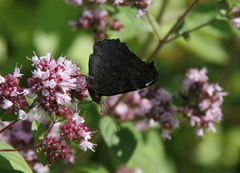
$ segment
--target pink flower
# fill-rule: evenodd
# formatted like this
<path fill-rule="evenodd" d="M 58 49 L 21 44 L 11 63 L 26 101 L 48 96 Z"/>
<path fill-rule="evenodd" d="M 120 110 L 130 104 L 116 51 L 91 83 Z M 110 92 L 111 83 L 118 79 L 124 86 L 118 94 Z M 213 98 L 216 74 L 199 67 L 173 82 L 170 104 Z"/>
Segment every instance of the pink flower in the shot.
<path fill-rule="evenodd" d="M 128 168 L 123 166 L 122 166 L 118 168 L 117 173 L 142 173 L 144 172 L 140 169 L 139 168 L 134 170 Z"/>
<path fill-rule="evenodd" d="M 122 6 L 128 6 L 132 8 L 136 8 L 138 12 L 136 16 L 136 17 L 140 17 L 144 16 L 148 6 L 152 4 L 152 0 L 136 0 L 132 1 L 128 0 L 115 0 L 111 1 L 103 0 L 64 0 L 68 3 L 73 5 L 77 7 L 83 7 L 83 12 L 77 17 L 77 21 L 70 21 L 69 24 L 74 27 L 73 28 L 74 30 L 79 29 L 87 29 L 91 30 L 94 34 L 94 40 L 96 41 L 108 37 L 107 32 L 108 30 L 112 30 L 123 31 L 124 26 L 116 19 L 112 20 L 109 20 L 113 14 L 113 10 L 108 10 L 111 8 L 106 8 L 108 4 L 108 6 L 115 6 L 113 7 Z M 105 6 L 101 6 L 101 4 L 105 4 Z M 117 11 L 119 10 L 114 10 Z"/>
<path fill-rule="evenodd" d="M 212 123 L 217 123 L 221 121 L 223 116 L 222 112 L 221 107 L 223 100 L 223 96 L 225 96 L 228 94 L 226 92 L 222 92 L 222 88 L 217 84 L 209 84 L 207 80 L 209 79 L 206 75 L 207 70 L 208 69 L 204 68 L 200 70 L 196 69 L 190 69 L 186 74 L 186 78 L 184 81 L 183 87 L 185 91 L 181 94 L 183 101 L 184 107 L 181 111 L 188 117 L 189 117 L 191 126 L 196 126 L 196 132 L 198 136 L 204 136 L 203 127 L 213 132 L 217 132 L 217 131 Z"/>
<path fill-rule="evenodd" d="M 67 145 L 62 144 L 62 141 L 56 139 L 51 137 L 47 137 L 45 140 L 45 143 L 43 147 L 42 146 L 44 154 L 48 155 L 47 159 L 49 164 L 51 165 L 54 161 L 55 162 L 60 159 L 69 159 L 72 154 L 71 147 Z"/>
<path fill-rule="evenodd" d="M 240 9 L 236 7 L 232 7 L 234 8 L 232 9 L 233 13 L 235 13 L 240 14 Z"/>
<path fill-rule="evenodd" d="M 67 118 L 69 118 L 73 116 L 75 110 L 73 110 L 67 106 L 75 103 L 74 98 L 80 101 L 83 99 L 87 98 L 86 80 L 84 76 L 80 72 L 80 68 L 76 64 L 71 61 L 66 59 L 65 57 L 60 57 L 57 61 L 52 58 L 50 52 L 46 55 L 38 58 L 36 55 L 32 57 L 33 66 L 35 66 L 35 70 L 32 71 L 33 74 L 31 78 L 28 79 L 28 84 L 31 88 L 28 90 L 30 98 L 31 96 L 38 96 L 34 101 L 34 105 L 38 105 L 39 109 L 43 109 L 46 113 L 55 115 Z"/>
<path fill-rule="evenodd" d="M 28 105 L 25 98 L 26 92 L 25 88 L 19 86 L 20 81 L 19 77 L 23 76 L 20 73 L 20 68 L 16 67 L 13 74 L 9 74 L 4 77 L 2 76 L 0 76 L 0 106 L 2 109 L 6 109 L 9 112 L 16 112 Z"/>
<path fill-rule="evenodd" d="M 19 110 L 19 119 L 24 120 L 28 119 L 27 118 L 27 113 L 25 111 L 21 110 Z"/>
<path fill-rule="evenodd" d="M 240 27 L 240 17 L 239 17 L 232 19 L 233 24 L 239 29 Z"/>
<path fill-rule="evenodd" d="M 114 110 L 114 114 L 122 120 L 132 120 L 138 117 L 143 117 L 144 113 L 145 110 L 151 107 L 150 102 L 146 99 L 141 98 L 141 97 L 138 92 L 139 91 L 134 91 L 126 94 L 126 97 L 123 98 L 122 102 L 118 103 Z M 108 101 L 107 99 L 107 105 L 108 103 L 109 107 L 113 106 L 118 100 L 121 96 L 122 95 L 117 95 L 115 96 L 109 97 Z"/>
<path fill-rule="evenodd" d="M 2 106 L 3 109 L 7 109 L 11 107 L 13 104 L 12 102 L 6 99 L 5 99 L 1 102 L 3 103 Z"/>
<path fill-rule="evenodd" d="M 197 82 L 204 82 L 208 80 L 208 77 L 206 76 L 207 70 L 206 68 L 202 68 L 201 70 L 195 69 L 191 69 L 187 72 L 185 76 L 186 76 L 186 79 L 184 81 L 183 88 L 186 89 L 190 88 L 191 86 Z"/>
<path fill-rule="evenodd" d="M 88 127 L 84 124 L 84 119 L 76 114 L 74 114 L 73 118 L 72 118 L 65 123 L 64 125 L 60 126 L 61 131 L 61 135 L 62 139 L 69 141 L 74 141 L 74 142 L 79 144 L 80 149 L 85 151 L 88 149 L 92 149 L 90 150 L 94 151 L 94 146 L 95 148 L 96 144 L 93 144 L 87 140 L 90 140 L 93 134 L 97 132 L 90 132 Z"/>
<path fill-rule="evenodd" d="M 33 165 L 33 170 L 34 170 L 38 173 L 48 173 L 50 171 L 48 166 L 44 166 L 40 163 L 38 162 Z"/>
<path fill-rule="evenodd" d="M 150 88 L 146 88 L 139 92 L 142 98 L 146 98 L 150 101 L 151 105 L 147 112 L 146 113 L 146 117 L 151 120 L 153 120 L 158 123 L 161 124 L 162 130 L 162 135 L 163 139 L 171 139 L 170 135 L 169 135 L 171 130 L 179 127 L 179 122 L 175 117 L 175 112 L 171 106 L 172 97 L 172 93 L 166 93 L 162 87 L 148 87 Z"/>
<path fill-rule="evenodd" d="M 124 1 L 125 0 L 114 0 L 113 5 L 117 6 L 121 5 Z"/>
<path fill-rule="evenodd" d="M 70 4 L 72 4 L 77 7 L 82 6 L 83 2 L 83 0 L 66 0 L 64 1 Z"/>

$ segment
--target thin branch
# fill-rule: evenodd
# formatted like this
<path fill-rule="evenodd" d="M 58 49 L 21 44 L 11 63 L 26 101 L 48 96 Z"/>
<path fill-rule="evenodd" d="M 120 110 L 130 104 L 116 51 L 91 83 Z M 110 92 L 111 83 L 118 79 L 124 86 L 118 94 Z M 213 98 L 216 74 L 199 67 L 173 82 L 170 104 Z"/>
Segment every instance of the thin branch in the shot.
<path fill-rule="evenodd" d="M 153 60 L 158 52 L 166 42 L 169 37 L 176 29 L 181 24 L 185 17 L 194 7 L 200 0 L 195 0 L 186 10 L 181 16 L 179 16 L 178 20 L 176 22 L 169 31 L 163 39 L 159 43 L 153 52 L 148 59 L 147 62 L 149 62 L 153 61 Z"/>
<path fill-rule="evenodd" d="M 214 18 L 216 19 L 212 19 L 211 21 L 206 22 L 206 23 L 194 28 L 187 31 L 183 32 L 182 33 L 171 38 L 165 41 L 165 43 L 169 42 L 180 37 L 190 33 L 191 32 L 195 31 L 209 25 L 214 23 L 218 21 L 218 19 Z"/>
<path fill-rule="evenodd" d="M 28 147 L 24 148 L 7 149 L 0 149 L 0 152 L 3 152 L 6 151 L 4 152 L 9 151 L 20 151 L 32 149 L 36 149 L 40 147 L 41 147 L 46 137 L 49 133 L 51 130 L 53 126 L 56 122 L 52 122 L 52 123 L 48 130 L 45 134 L 44 138 L 39 145 L 35 146 Z M 4 129 L 8 128 L 8 126 L 13 125 L 21 119 L 17 119 L 19 120 L 16 120 L 10 124 L 0 131 L 4 131 Z"/>
<path fill-rule="evenodd" d="M 163 0 L 162 5 L 157 16 L 157 20 L 160 24 L 162 22 L 162 18 L 164 14 L 164 12 L 165 12 L 167 8 L 166 8 L 170 1 L 171 0 Z"/>
<path fill-rule="evenodd" d="M 160 43 L 161 39 L 161 38 L 157 31 L 157 30 L 154 25 L 151 19 L 150 18 L 149 14 L 150 13 L 146 12 L 146 16 L 150 24 L 153 29 L 153 30 L 157 37 Z"/>
<path fill-rule="evenodd" d="M 0 149 L 0 152 L 9 152 L 18 151 L 22 151 L 32 149 L 36 149 L 42 146 L 41 144 L 39 145 L 30 147 L 22 148 L 8 149 Z"/>
<path fill-rule="evenodd" d="M 201 0 L 196 0 L 188 7 L 190 8 L 187 8 L 185 12 L 180 16 L 179 17 L 177 21 L 167 34 L 164 38 L 163 41 L 163 42 L 167 40 L 170 35 L 177 29 L 184 19 L 187 14 L 191 11 L 198 2 L 199 1 Z"/>
<path fill-rule="evenodd" d="M 52 123 L 47 132 L 45 133 L 44 138 L 41 142 L 40 145 L 42 145 L 45 139 L 53 127 L 56 122 L 55 121 L 53 122 Z"/>
<path fill-rule="evenodd" d="M 12 122 L 8 125 L 2 129 L 0 130 L 0 134 L 1 133 L 7 129 L 11 127 L 19 121 L 21 119 L 18 119 Z"/>

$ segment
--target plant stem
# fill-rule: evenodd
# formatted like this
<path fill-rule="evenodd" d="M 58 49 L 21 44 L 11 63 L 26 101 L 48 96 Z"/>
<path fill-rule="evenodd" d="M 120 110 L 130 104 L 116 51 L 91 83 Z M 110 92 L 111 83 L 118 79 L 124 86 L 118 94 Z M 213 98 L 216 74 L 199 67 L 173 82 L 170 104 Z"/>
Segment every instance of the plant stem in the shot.
<path fill-rule="evenodd" d="M 166 35 L 159 43 L 153 52 L 148 59 L 147 62 L 149 62 L 153 61 L 155 57 L 158 52 L 166 42 L 169 37 L 176 29 L 182 22 L 187 14 L 189 13 L 200 0 L 195 0 L 186 10 L 181 16 L 179 16 L 178 20 L 176 22 L 169 31 Z"/>
<path fill-rule="evenodd" d="M 197 31 L 195 30 L 201 29 L 201 28 L 214 23 L 218 21 L 218 19 L 214 18 L 216 19 L 213 19 L 210 21 L 203 24 L 199 26 L 184 32 L 182 32 L 182 33 L 171 38 L 166 40 L 165 43 L 169 42 L 182 36 L 191 33 L 189 32 Z"/>
<path fill-rule="evenodd" d="M 146 16 L 150 24 L 153 29 L 153 30 L 157 37 L 159 41 L 160 42 L 161 42 L 161 38 L 156 29 L 151 19 L 150 18 L 149 14 L 150 13 L 146 12 Z"/>
<path fill-rule="evenodd" d="M 11 127 L 19 121 L 21 119 L 18 119 L 12 122 L 8 125 L 2 129 L 0 130 L 0 134 L 1 133 L 7 129 Z"/>
<path fill-rule="evenodd" d="M 41 142 L 40 145 L 42 145 L 45 139 L 49 133 L 56 122 L 54 122 L 56 121 L 52 122 L 51 126 L 49 127 L 47 132 L 45 133 L 44 138 Z"/>
<path fill-rule="evenodd" d="M 23 148 L 7 149 L 0 149 L 0 152 L 6 152 L 19 151 L 27 150 L 32 149 L 36 149 L 42 146 L 41 143 L 40 145 L 34 146 Z"/>
<path fill-rule="evenodd" d="M 157 20 L 160 24 L 162 22 L 162 18 L 164 14 L 165 10 L 166 11 L 168 3 L 169 5 L 170 0 L 163 0 L 161 8 L 159 11 L 158 15 L 157 16 Z"/>

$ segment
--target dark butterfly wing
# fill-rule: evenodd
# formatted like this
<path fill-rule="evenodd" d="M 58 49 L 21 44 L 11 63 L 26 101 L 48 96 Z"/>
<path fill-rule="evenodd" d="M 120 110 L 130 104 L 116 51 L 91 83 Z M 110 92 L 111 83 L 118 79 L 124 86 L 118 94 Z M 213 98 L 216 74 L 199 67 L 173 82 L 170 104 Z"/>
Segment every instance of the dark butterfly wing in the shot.
<path fill-rule="evenodd" d="M 89 64 L 89 75 L 87 79 L 87 85 L 90 95 L 95 102 L 100 103 L 100 96 L 109 96 L 127 92 L 132 91 L 146 87 L 156 82 L 158 78 L 158 72 L 154 66 L 154 62 L 148 63 L 144 62 L 139 58 L 127 47 L 125 43 L 121 43 L 118 38 L 115 40 L 105 40 L 98 42 L 94 43 L 94 48 L 93 54 L 90 55 Z"/>

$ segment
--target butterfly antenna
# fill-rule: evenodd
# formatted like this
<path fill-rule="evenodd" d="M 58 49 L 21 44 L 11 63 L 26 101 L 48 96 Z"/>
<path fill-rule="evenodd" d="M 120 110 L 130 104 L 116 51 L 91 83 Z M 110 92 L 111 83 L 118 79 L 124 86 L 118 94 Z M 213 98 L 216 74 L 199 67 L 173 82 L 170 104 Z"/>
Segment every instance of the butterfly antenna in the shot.
<path fill-rule="evenodd" d="M 109 114 L 118 131 L 120 131 L 120 128 L 117 123 L 113 116 L 111 114 L 109 110 L 103 101 L 101 101 L 101 102 Z M 103 113 L 102 109 L 101 111 L 101 115 Z"/>

